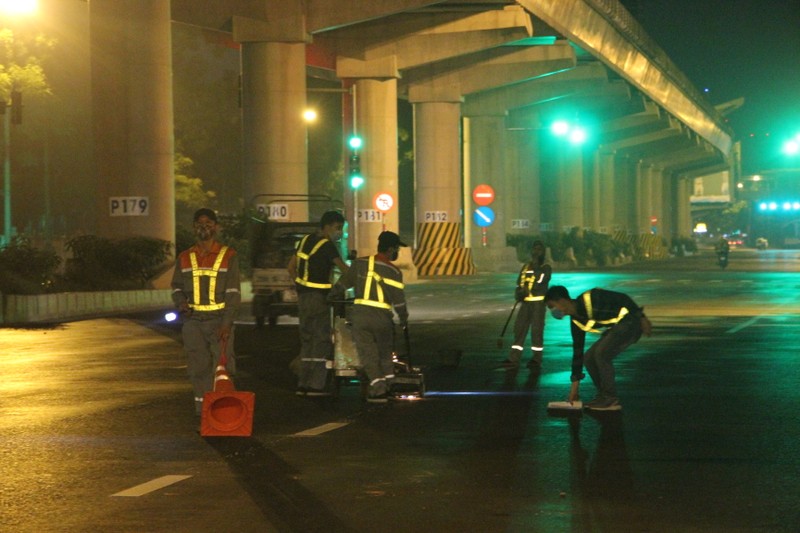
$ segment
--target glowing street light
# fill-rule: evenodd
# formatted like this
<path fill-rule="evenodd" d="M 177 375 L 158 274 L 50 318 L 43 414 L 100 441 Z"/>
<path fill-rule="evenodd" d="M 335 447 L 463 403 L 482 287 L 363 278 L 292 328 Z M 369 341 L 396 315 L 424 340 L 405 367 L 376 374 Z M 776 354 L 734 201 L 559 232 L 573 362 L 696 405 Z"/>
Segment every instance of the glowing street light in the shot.
<path fill-rule="evenodd" d="M 305 122 L 310 123 L 312 123 L 316 121 L 318 117 L 316 110 L 309 108 L 303 111 L 303 118 Z"/>
<path fill-rule="evenodd" d="M 38 9 L 38 0 L 0 0 L 0 12 L 9 15 L 26 15 L 35 13 Z"/>

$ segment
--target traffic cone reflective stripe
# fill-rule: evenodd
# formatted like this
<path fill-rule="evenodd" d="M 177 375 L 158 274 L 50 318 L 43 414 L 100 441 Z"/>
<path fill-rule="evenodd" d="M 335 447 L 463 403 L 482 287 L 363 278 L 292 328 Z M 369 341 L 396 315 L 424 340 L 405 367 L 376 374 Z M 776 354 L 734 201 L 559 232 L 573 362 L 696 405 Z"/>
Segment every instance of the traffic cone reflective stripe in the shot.
<path fill-rule="evenodd" d="M 223 392 L 234 391 L 235 389 L 233 382 L 230 377 L 224 364 L 221 364 L 216 367 L 216 371 L 213 390 L 216 392 Z"/>

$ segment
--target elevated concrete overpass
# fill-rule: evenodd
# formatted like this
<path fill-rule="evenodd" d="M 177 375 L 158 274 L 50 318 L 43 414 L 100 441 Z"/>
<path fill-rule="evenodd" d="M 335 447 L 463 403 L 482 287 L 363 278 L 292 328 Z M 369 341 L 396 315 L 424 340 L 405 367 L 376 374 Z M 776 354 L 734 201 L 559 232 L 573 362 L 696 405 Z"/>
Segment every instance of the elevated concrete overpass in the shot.
<path fill-rule="evenodd" d="M 174 235 L 169 36 L 170 20 L 226 32 L 241 45 L 245 199 L 263 193 L 307 193 L 306 124 L 299 118 L 306 102 L 308 71 L 326 69 L 353 95 L 346 126 L 366 139 L 360 160 L 367 184 L 346 202 L 351 218 L 372 207 L 373 197 L 382 191 L 398 199 L 397 98 L 413 103 L 415 150 L 415 260 L 423 274 L 472 273 L 474 263 L 483 269 L 516 267 L 516 257 L 505 246 L 506 235 L 583 227 L 602 232 L 651 233 L 653 226 L 666 237 L 690 235 L 689 196 L 691 179 L 730 167 L 731 133 L 722 118 L 616 0 L 170 0 L 92 0 L 91 7 L 94 95 L 102 213 L 107 215 L 110 196 L 148 196 L 153 199 L 148 221 L 109 217 L 103 227 L 110 234 L 140 233 L 171 240 Z M 355 246 L 360 254 L 371 252 L 381 229 L 399 230 L 397 206 L 376 223 L 365 219 L 355 224 Z M 483 232 L 473 225 L 471 189 L 482 182 L 495 189 L 495 222 Z M 547 128 L 557 117 L 579 122 L 590 132 L 586 143 L 579 148 L 552 139 Z M 291 218 L 305 218 L 306 212 L 293 206 Z"/>

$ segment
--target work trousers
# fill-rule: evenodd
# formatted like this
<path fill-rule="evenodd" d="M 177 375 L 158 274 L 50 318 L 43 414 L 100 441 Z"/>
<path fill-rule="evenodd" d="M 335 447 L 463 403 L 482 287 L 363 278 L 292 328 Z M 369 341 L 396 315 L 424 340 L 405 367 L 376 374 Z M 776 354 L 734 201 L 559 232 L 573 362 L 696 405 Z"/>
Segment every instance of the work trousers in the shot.
<path fill-rule="evenodd" d="M 638 316 L 632 316 L 621 321 L 604 332 L 598 340 L 584 353 L 584 365 L 597 390 L 597 398 L 605 400 L 613 400 L 617 399 L 615 379 L 615 370 L 612 362 L 614 358 L 631 345 L 637 342 L 642 335 L 640 319 Z"/>
<path fill-rule="evenodd" d="M 182 331 L 184 350 L 187 356 L 187 365 L 189 378 L 193 388 L 196 412 L 200 413 L 204 394 L 213 390 L 215 371 L 221 356 L 221 344 L 217 336 L 222 321 L 220 317 L 202 317 L 196 312 L 184 321 Z M 234 328 L 225 344 L 226 362 L 226 369 L 231 377 L 235 374 L 236 368 L 234 346 Z"/>
<path fill-rule="evenodd" d="M 326 387 L 333 359 L 333 349 L 330 305 L 326 301 L 327 291 L 315 290 L 298 292 L 299 333 L 301 342 L 300 353 L 300 369 L 297 388 L 315 390 L 322 390 Z"/>
<path fill-rule="evenodd" d="M 540 363 L 542 362 L 543 340 L 543 336 L 545 320 L 546 308 L 544 301 L 539 301 L 521 302 L 519 311 L 516 317 L 514 325 L 514 338 L 509 356 L 509 360 L 518 364 L 521 359 L 525 340 L 528 334 L 530 328 L 532 355 L 532 359 Z"/>
<path fill-rule="evenodd" d="M 394 330 L 393 315 L 389 312 L 373 307 L 361 305 L 354 305 L 352 312 L 352 334 L 360 362 L 364 372 L 369 382 L 369 396 L 379 396 L 388 393 L 394 376 L 394 364 L 392 355 L 394 347 Z"/>

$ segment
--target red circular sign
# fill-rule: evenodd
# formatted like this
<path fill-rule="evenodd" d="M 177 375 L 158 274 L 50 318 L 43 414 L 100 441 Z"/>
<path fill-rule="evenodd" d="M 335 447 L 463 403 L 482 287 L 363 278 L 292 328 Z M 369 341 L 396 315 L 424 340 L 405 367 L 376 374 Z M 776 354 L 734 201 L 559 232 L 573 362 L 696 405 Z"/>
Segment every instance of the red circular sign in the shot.
<path fill-rule="evenodd" d="M 376 195 L 374 199 L 374 205 L 376 209 L 382 212 L 388 212 L 392 208 L 394 204 L 394 200 L 392 194 L 383 192 Z"/>
<path fill-rule="evenodd" d="M 492 187 L 486 184 L 480 184 L 474 188 L 472 195 L 474 201 L 477 205 L 482 206 L 486 206 L 492 203 L 495 198 L 495 193 Z"/>

